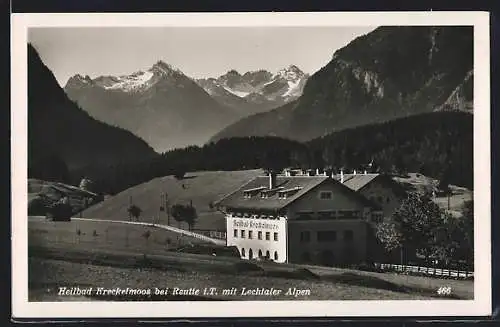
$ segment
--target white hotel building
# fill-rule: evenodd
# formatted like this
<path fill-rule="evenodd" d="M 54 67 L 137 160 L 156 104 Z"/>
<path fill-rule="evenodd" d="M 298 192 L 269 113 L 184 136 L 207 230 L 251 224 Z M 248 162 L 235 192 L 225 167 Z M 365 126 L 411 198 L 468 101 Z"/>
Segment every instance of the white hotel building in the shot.
<path fill-rule="evenodd" d="M 249 259 L 267 257 L 277 262 L 312 263 L 327 265 L 356 263 L 368 261 L 372 246 L 372 225 L 382 220 L 399 200 L 399 196 L 392 189 L 390 180 L 379 174 L 352 174 L 339 176 L 309 175 L 292 176 L 287 174 L 257 177 L 241 187 L 218 202 L 218 208 L 226 214 L 227 246 L 236 246 L 242 258 Z M 372 189 L 384 195 L 380 202 L 377 197 L 373 198 Z"/>

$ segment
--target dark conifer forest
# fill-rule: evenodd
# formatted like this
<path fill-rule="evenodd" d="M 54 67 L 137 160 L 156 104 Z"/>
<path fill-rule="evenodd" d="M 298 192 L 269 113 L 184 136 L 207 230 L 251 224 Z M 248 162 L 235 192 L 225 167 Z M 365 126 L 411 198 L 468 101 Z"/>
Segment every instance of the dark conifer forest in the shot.
<path fill-rule="evenodd" d="M 473 115 L 461 112 L 437 112 L 418 115 L 387 122 L 348 129 L 303 143 L 275 137 L 243 137 L 224 139 L 201 146 L 193 146 L 169 151 L 153 159 L 146 159 L 139 163 L 106 165 L 94 165 L 70 172 L 71 178 L 76 183 L 83 175 L 93 179 L 99 192 L 113 194 L 156 177 L 170 175 L 182 175 L 187 172 L 209 170 L 221 170 L 226 171 L 262 168 L 267 169 L 281 167 L 322 168 L 338 170 L 364 169 L 369 162 L 373 161 L 372 170 L 385 173 L 402 174 L 409 172 L 419 172 L 425 175 L 440 179 L 444 176 L 453 184 L 473 189 Z"/>

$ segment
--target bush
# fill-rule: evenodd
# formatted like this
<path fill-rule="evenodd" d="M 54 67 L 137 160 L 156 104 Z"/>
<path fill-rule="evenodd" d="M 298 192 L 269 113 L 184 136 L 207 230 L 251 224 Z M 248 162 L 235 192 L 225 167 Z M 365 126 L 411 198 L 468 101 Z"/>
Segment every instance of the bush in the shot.
<path fill-rule="evenodd" d="M 175 172 L 174 172 L 173 176 L 178 180 L 179 180 L 183 179 L 186 173 L 185 171 L 179 170 Z"/>

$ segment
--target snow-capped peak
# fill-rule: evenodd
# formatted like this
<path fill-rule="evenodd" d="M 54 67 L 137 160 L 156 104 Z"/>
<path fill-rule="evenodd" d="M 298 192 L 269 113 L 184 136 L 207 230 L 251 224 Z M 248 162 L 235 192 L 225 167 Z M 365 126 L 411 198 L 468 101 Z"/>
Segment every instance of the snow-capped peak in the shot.
<path fill-rule="evenodd" d="M 273 74 L 264 69 L 246 72 L 242 76 L 237 70 L 233 69 L 215 79 L 210 78 L 197 81 L 208 93 L 213 95 L 217 92 L 223 94 L 228 92 L 240 98 L 245 98 L 251 94 L 258 95 L 265 98 L 270 101 L 288 101 L 301 95 L 304 86 L 308 76 L 295 65 L 290 65 Z"/>
<path fill-rule="evenodd" d="M 226 73 L 226 75 L 230 75 L 241 76 L 241 74 L 237 71 L 234 69 L 230 70 Z"/>
<path fill-rule="evenodd" d="M 159 60 L 151 67 L 150 71 L 158 73 L 163 75 L 167 75 L 171 74 L 174 70 L 171 65 L 168 64 L 161 60 Z"/>
<path fill-rule="evenodd" d="M 92 79 L 87 75 L 85 75 L 85 77 L 80 74 L 77 74 L 69 78 L 66 84 L 67 85 L 75 85 L 88 84 L 92 83 Z"/>
<path fill-rule="evenodd" d="M 152 67 L 145 71 L 137 71 L 129 75 L 111 76 L 99 76 L 93 80 L 87 76 L 83 77 L 79 73 L 69 79 L 67 85 L 80 86 L 83 84 L 93 84 L 107 90 L 118 90 L 128 92 L 143 91 L 163 78 L 172 76 L 183 75 L 183 73 L 179 70 L 174 68 L 170 65 L 159 59 Z"/>
<path fill-rule="evenodd" d="M 305 75 L 303 71 L 301 71 L 298 67 L 294 65 L 291 65 L 286 68 L 281 69 L 275 76 L 278 77 L 282 78 L 288 81 L 295 82 L 300 79 Z"/>
<path fill-rule="evenodd" d="M 149 71 L 143 72 L 144 71 L 139 71 L 129 75 L 117 77 L 117 82 L 112 84 L 108 86 L 104 86 L 104 88 L 114 90 L 119 89 L 128 92 L 138 90 L 146 87 L 153 76 L 153 73 Z"/>

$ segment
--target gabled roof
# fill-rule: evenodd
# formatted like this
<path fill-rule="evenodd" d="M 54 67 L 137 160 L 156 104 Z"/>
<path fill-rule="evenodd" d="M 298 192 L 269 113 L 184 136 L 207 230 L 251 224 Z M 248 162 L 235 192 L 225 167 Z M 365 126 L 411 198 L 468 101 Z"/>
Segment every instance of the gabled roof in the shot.
<path fill-rule="evenodd" d="M 358 191 L 371 182 L 380 175 L 375 173 L 365 174 L 359 173 L 361 174 L 344 174 L 344 180 L 343 184 L 351 189 L 355 191 Z M 340 181 L 340 175 L 336 175 L 335 178 L 336 180 Z"/>
<path fill-rule="evenodd" d="M 60 183 L 55 183 L 54 185 L 59 187 L 59 188 L 64 190 L 64 189 L 70 192 L 77 193 L 83 196 L 93 196 L 93 197 L 97 196 L 97 194 L 93 192 L 86 190 L 82 189 L 78 187 L 66 184 Z"/>
<path fill-rule="evenodd" d="M 368 174 L 361 173 L 356 174 L 344 174 L 344 185 L 357 192 L 372 182 L 376 179 L 380 182 L 392 188 L 396 195 L 403 196 L 406 194 L 405 190 L 399 183 L 389 176 L 384 174 L 372 173 L 366 173 Z M 340 174 L 333 176 L 336 180 L 340 181 Z"/>
<path fill-rule="evenodd" d="M 273 192 L 263 199 L 260 195 L 260 192 L 256 195 L 249 197 L 245 197 L 245 190 L 254 189 L 269 185 L 269 176 L 259 176 L 250 181 L 232 193 L 228 195 L 216 203 L 217 205 L 232 208 L 261 210 L 271 210 L 276 211 L 284 208 L 310 191 L 314 188 L 325 182 L 331 182 L 339 185 L 340 189 L 354 197 L 359 201 L 368 206 L 376 208 L 378 207 L 363 196 L 347 187 L 342 186 L 338 181 L 326 176 L 276 176 L 276 186 L 281 187 L 285 190 L 293 189 L 297 192 L 292 192 L 284 198 L 279 196 L 279 192 Z"/>

